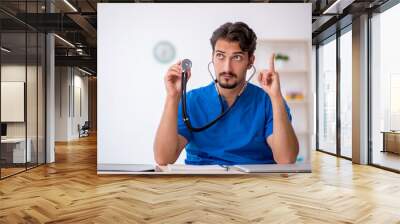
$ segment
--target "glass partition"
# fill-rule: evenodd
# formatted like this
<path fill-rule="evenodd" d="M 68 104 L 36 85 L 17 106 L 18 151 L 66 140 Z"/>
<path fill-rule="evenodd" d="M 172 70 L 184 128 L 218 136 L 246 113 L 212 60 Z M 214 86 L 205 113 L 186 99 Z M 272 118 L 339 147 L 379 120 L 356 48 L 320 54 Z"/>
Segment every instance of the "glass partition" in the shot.
<path fill-rule="evenodd" d="M 318 134 L 317 132 L 318 140 L 318 149 L 327 152 L 336 154 L 336 91 L 336 40 L 333 36 L 332 40 L 320 45 L 318 49 L 319 64 L 318 68 Z"/>
<path fill-rule="evenodd" d="M 352 158 L 352 36 L 351 27 L 348 27 L 351 29 L 346 32 L 340 36 L 340 151 L 341 155 L 348 158 Z"/>
<path fill-rule="evenodd" d="M 46 57 L 45 46 L 46 42 L 45 35 L 35 28 L 14 18 L 11 14 L 5 14 L 0 11 L 0 44 L 1 48 L 0 63 L 0 79 L 1 83 L 0 88 L 1 92 L 0 105 L 1 136 L 0 153 L 0 178 L 4 178 L 11 175 L 21 172 L 45 162 L 45 68 L 45 61 Z M 23 15 L 20 13 L 41 13 L 45 12 L 44 5 L 45 1 L 1 1 L 0 6 L 9 9 L 14 9 L 16 14 Z"/>
<path fill-rule="evenodd" d="M 370 115 L 372 124 L 370 126 L 372 144 L 371 159 L 372 164 L 395 170 L 400 171 L 400 102 L 399 98 L 400 94 L 400 64 L 397 57 L 400 50 L 400 34 L 396 28 L 400 19 L 400 4 L 399 4 L 381 13 L 373 15 L 371 19 L 372 47 L 371 52 L 372 66 L 371 79 L 371 97 L 370 101 L 371 107 Z"/>
<path fill-rule="evenodd" d="M 26 37 L 26 32 L 16 32 L 4 33 L 1 34 L 1 81 L 1 104 L 0 108 L 1 114 L 2 136 L 0 148 L 1 152 L 1 175 L 4 177 L 26 170 L 26 162 L 31 162 L 31 152 L 28 147 L 27 151 L 26 130 L 26 87 L 27 67 L 26 62 L 27 58 Z"/>

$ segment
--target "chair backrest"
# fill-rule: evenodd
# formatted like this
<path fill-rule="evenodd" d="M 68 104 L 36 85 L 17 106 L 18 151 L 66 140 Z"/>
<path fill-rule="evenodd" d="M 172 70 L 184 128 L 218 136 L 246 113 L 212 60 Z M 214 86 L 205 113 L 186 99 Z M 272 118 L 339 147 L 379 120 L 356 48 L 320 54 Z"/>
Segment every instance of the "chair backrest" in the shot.
<path fill-rule="evenodd" d="M 90 125 L 89 121 L 85 121 L 84 125 L 81 127 L 84 128 L 88 129 L 90 127 L 89 123 Z"/>

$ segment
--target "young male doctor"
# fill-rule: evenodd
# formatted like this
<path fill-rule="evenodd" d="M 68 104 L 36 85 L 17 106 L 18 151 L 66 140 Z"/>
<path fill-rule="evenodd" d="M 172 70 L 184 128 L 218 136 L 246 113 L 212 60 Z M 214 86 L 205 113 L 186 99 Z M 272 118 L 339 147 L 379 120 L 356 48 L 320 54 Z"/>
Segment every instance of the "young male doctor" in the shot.
<path fill-rule="evenodd" d="M 198 127 L 211 121 L 221 113 L 221 107 L 218 93 L 220 93 L 224 110 L 226 110 L 233 105 L 227 114 L 210 127 L 200 132 L 191 131 L 185 123 L 182 114 L 181 95 L 182 70 L 180 61 L 170 67 L 166 73 L 164 80 L 167 94 L 164 109 L 154 142 L 154 158 L 158 165 L 173 164 L 178 158 L 183 149 L 186 148 L 186 164 L 202 165 L 215 164 L 223 165 L 244 164 L 286 164 L 295 162 L 299 149 L 298 141 L 292 126 L 290 110 L 281 94 L 279 75 L 274 68 L 274 54 L 268 61 L 268 70 L 259 71 L 258 78 L 261 88 L 245 81 L 247 70 L 253 69 L 257 37 L 254 31 L 246 24 L 241 22 L 225 23 L 214 31 L 210 40 L 212 48 L 212 61 L 217 80 L 204 87 L 192 90 L 187 93 L 187 109 L 191 123 L 194 127 Z"/>

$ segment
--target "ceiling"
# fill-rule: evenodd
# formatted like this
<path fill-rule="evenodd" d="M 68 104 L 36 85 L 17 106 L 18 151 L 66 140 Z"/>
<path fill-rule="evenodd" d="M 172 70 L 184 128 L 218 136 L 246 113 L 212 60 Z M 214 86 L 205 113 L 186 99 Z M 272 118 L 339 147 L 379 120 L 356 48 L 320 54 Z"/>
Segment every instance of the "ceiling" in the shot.
<path fill-rule="evenodd" d="M 312 3 L 312 10 L 313 38 L 313 42 L 317 41 L 335 31 L 328 31 L 335 25 L 337 21 L 346 17 L 346 15 L 351 23 L 351 17 L 361 13 L 368 9 L 372 9 L 386 2 L 388 0 L 340 0 L 340 4 L 336 4 L 334 0 L 252 0 L 248 1 L 238 0 L 229 1 L 217 0 L 196 0 L 192 1 L 176 0 L 47 0 L 47 9 L 46 6 L 46 0 L 36 0 L 32 1 L 18 0 L 0 0 L 0 19 L 1 29 L 3 33 L 8 33 L 5 38 L 9 38 L 8 42 L 15 42 L 14 47 L 23 45 L 20 32 L 28 29 L 32 31 L 47 32 L 55 32 L 60 38 L 55 38 L 56 50 L 56 65 L 80 66 L 96 73 L 96 68 L 97 48 L 96 44 L 97 36 L 97 3 L 133 3 L 144 2 L 148 3 L 195 2 L 202 2 L 215 3 L 219 2 L 234 3 L 246 3 L 250 2 L 257 3 Z M 48 13 L 51 7 L 53 13 Z M 67 43 L 61 39 L 67 40 L 70 44 Z M 28 52 L 30 48 L 33 44 L 28 46 Z M 341 25 L 345 26 L 346 22 Z"/>

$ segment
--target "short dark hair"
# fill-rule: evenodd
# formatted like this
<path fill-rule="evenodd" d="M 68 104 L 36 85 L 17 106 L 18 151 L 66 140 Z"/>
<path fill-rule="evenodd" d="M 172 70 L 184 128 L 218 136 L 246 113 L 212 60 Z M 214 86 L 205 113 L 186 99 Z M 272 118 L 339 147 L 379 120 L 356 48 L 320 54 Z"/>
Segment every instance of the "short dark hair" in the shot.
<path fill-rule="evenodd" d="M 239 42 L 239 45 L 242 51 L 248 52 L 249 57 L 253 55 L 256 48 L 256 43 L 257 37 L 255 33 L 248 25 L 243 22 L 234 22 L 236 23 L 227 22 L 216 29 L 213 33 L 211 39 L 210 37 L 210 42 L 212 46 L 212 50 L 214 51 L 217 40 L 222 39 L 229 41 L 235 42 Z"/>

